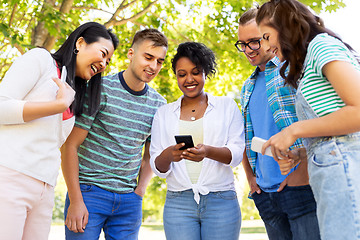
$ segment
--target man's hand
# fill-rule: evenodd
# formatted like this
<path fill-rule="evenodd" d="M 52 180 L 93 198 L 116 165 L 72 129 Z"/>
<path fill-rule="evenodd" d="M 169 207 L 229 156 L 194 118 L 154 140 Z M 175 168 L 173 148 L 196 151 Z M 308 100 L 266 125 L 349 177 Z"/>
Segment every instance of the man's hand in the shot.
<path fill-rule="evenodd" d="M 280 159 L 277 161 L 279 165 L 280 169 L 282 175 L 287 175 L 291 170 L 292 169 L 300 163 L 300 161 L 305 161 L 307 160 L 307 156 L 305 148 L 297 148 L 293 150 L 288 152 L 288 159 Z"/>
<path fill-rule="evenodd" d="M 67 215 L 65 222 L 65 224 L 71 232 L 72 231 L 78 234 L 78 232 L 83 233 L 85 229 L 88 222 L 89 213 L 83 201 L 82 201 L 78 203 L 70 203 L 68 210 Z"/>
<path fill-rule="evenodd" d="M 262 193 L 261 192 L 261 190 L 259 186 L 257 185 L 256 180 L 256 176 L 251 176 L 253 177 L 248 178 L 248 182 L 250 189 L 250 194 L 253 194 L 255 192 L 258 194 Z"/>
<path fill-rule="evenodd" d="M 309 178 L 307 168 L 307 161 L 306 152 L 304 148 L 300 149 L 299 150 L 299 155 L 301 160 L 297 169 L 290 173 L 287 177 L 280 185 L 280 186 L 277 191 L 279 192 L 283 190 L 283 189 L 286 185 L 291 186 L 301 186 L 308 185 L 309 183 Z"/>
<path fill-rule="evenodd" d="M 140 187 L 136 187 L 134 191 L 134 193 L 143 198 L 145 194 L 146 190 L 147 189 L 143 189 Z"/>

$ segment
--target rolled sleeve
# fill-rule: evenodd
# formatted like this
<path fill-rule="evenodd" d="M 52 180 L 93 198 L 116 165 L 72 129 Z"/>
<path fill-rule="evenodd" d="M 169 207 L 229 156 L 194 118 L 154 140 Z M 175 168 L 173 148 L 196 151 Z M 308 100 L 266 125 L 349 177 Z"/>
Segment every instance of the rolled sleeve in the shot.
<path fill-rule="evenodd" d="M 20 124 L 24 123 L 23 114 L 24 104 L 25 106 L 26 101 L 19 100 L 7 99 L 4 97 L 0 97 L 0 113 L 1 111 L 0 118 L 0 124 Z"/>
<path fill-rule="evenodd" d="M 240 110 L 239 109 L 234 101 L 232 101 L 231 108 L 233 114 L 232 115 L 232 119 L 230 122 L 228 134 L 228 140 L 226 146 L 230 151 L 232 155 L 232 159 L 230 163 L 228 164 L 232 167 L 237 167 L 241 162 L 243 157 L 243 153 L 245 146 L 244 124 L 243 121 Z"/>
<path fill-rule="evenodd" d="M 162 142 L 166 137 L 161 129 L 162 122 L 163 118 L 161 112 L 161 106 L 157 111 L 154 117 L 152 124 L 151 134 L 150 155 L 150 165 L 154 173 L 158 176 L 162 178 L 166 178 L 170 173 L 172 170 L 172 165 L 171 163 L 169 169 L 167 172 L 163 173 L 159 171 L 156 167 L 155 163 L 155 159 L 159 156 L 166 147 L 163 146 Z"/>

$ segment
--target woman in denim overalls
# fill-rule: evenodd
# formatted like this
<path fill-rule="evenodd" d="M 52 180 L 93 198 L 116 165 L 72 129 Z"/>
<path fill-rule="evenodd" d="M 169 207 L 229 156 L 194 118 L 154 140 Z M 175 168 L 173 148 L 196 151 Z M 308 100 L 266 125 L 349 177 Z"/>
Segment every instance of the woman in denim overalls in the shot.
<path fill-rule="evenodd" d="M 287 83 L 297 88 L 296 109 L 299 121 L 270 138 L 268 142 L 263 145 L 263 152 L 270 145 L 275 159 L 279 161 L 280 168 L 285 175 L 295 163 L 292 159 L 297 159 L 287 150 L 297 138 L 302 138 L 308 154 L 308 167 L 310 182 L 317 204 L 317 212 L 322 239 L 336 239 L 349 240 L 360 239 L 360 172 L 360 108 L 360 66 L 351 47 L 346 44 L 330 30 L 325 28 L 321 19 L 316 16 L 303 4 L 295 0 L 272 0 L 260 7 L 256 20 L 263 35 L 262 45 L 285 62 L 281 72 Z"/>

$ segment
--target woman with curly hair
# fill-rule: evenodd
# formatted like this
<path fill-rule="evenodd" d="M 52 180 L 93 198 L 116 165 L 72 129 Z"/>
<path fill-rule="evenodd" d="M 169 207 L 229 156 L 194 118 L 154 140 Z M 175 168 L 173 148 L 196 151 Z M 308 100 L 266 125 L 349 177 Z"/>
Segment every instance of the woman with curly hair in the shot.
<path fill-rule="evenodd" d="M 241 221 L 241 214 L 234 185 L 234 179 L 232 168 L 236 166 L 241 162 L 245 144 L 244 145 L 243 121 L 237 105 L 230 97 L 215 97 L 204 91 L 205 79 L 213 75 L 216 71 L 215 54 L 203 44 L 194 42 L 187 42 L 179 45 L 175 56 L 172 61 L 172 67 L 177 79 L 178 87 L 184 94 L 176 101 L 159 108 L 154 118 L 152 127 L 150 152 L 151 156 L 150 164 L 156 175 L 166 179 L 168 188 L 164 210 L 164 228 L 167 240 L 181 240 L 186 239 L 201 240 L 218 240 L 222 239 L 237 240 L 239 236 Z M 182 150 L 184 143 L 176 144 L 174 135 L 192 135 L 195 146 Z"/>

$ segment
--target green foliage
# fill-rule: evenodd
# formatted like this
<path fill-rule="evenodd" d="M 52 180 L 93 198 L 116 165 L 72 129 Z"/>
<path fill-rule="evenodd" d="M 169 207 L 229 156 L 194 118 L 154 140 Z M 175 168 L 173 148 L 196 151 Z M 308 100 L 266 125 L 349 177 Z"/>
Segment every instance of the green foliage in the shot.
<path fill-rule="evenodd" d="M 260 219 L 260 217 L 257 209 L 255 205 L 253 200 L 248 198 L 249 188 L 249 186 L 247 182 L 245 182 L 244 185 L 244 189 L 242 199 L 241 209 L 242 217 L 243 220 L 249 220 Z"/>
<path fill-rule="evenodd" d="M 126 54 L 131 43 L 132 37 L 137 30 L 150 27 L 160 29 L 169 38 L 169 47 L 167 57 L 160 74 L 150 85 L 156 89 L 170 102 L 176 100 L 182 94 L 178 89 L 176 79 L 171 69 L 171 60 L 179 43 L 186 41 L 194 41 L 203 42 L 216 53 L 218 65 L 218 73 L 214 78 L 208 81 L 205 87 L 207 92 L 217 95 L 228 95 L 237 100 L 243 81 L 249 76 L 253 69 L 243 54 L 239 54 L 234 46 L 237 39 L 237 24 L 239 16 L 245 11 L 253 6 L 253 0 L 133 0 L 0 0 L 0 63 L 0 81 L 15 58 L 35 46 L 44 46 L 51 51 L 59 48 L 69 34 L 80 24 L 87 21 L 97 21 L 111 27 L 119 37 L 120 44 L 112 59 L 112 63 L 105 74 L 117 72 L 126 68 L 128 63 Z M 160 218 L 165 197 L 165 181 L 156 177 L 152 179 L 144 203 L 144 218 Z M 323 9 L 331 12 L 344 5 L 343 0 L 301 0 L 317 12 Z M 56 195 L 56 208 L 53 216 L 57 219 L 62 219 L 64 193 L 60 190 Z M 256 212 L 253 206 L 247 200 L 243 198 L 243 213 L 246 217 L 256 216 Z M 52 44 L 46 45 L 46 40 L 52 36 L 57 40 Z M 68 3 L 72 5 L 70 9 L 60 8 Z M 267 0 L 258 0 L 259 5 Z M 118 7 L 123 7 L 117 13 Z"/>
<path fill-rule="evenodd" d="M 166 184 L 165 179 L 160 178 L 156 176 L 152 178 L 150 183 L 146 191 L 146 193 L 143 200 L 143 221 L 150 222 L 158 222 L 162 219 L 163 207 L 165 203 L 166 193 Z"/>
<path fill-rule="evenodd" d="M 61 171 L 59 171 L 60 174 L 58 178 L 57 184 L 55 188 L 55 196 L 54 200 L 55 204 L 53 210 L 53 214 L 52 218 L 53 222 L 58 223 L 64 223 L 64 212 L 66 191 L 66 185 L 63 177 L 61 173 Z"/>

